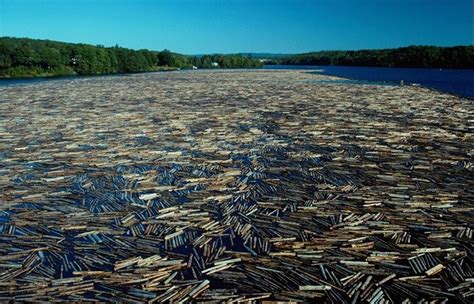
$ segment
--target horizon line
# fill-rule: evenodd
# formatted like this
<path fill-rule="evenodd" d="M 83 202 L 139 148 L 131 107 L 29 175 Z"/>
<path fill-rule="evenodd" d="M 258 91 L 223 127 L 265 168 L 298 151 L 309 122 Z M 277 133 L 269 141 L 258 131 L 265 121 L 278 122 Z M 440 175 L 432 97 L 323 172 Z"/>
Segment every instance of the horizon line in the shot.
<path fill-rule="evenodd" d="M 154 52 L 160 52 L 166 50 L 182 55 L 187 56 L 221 55 L 255 54 L 282 55 L 298 55 L 302 54 L 318 52 L 341 51 L 355 51 L 376 50 L 380 50 L 397 49 L 411 47 L 435 47 L 442 48 L 459 47 L 474 46 L 474 44 L 464 44 L 442 45 L 420 44 L 413 44 L 394 47 L 376 48 L 343 49 L 326 49 L 312 50 L 297 52 L 286 53 L 284 52 L 258 51 L 250 52 L 246 51 L 234 52 L 198 52 L 193 54 L 177 52 L 167 48 L 163 48 L 162 50 L 158 50 L 149 48 L 134 48 L 121 45 L 117 43 L 114 45 L 104 45 L 100 43 L 96 44 L 88 42 L 76 42 L 64 41 L 46 38 L 17 37 L 15 36 L 0 36 L 0 38 L 26 39 L 35 40 L 55 42 L 71 44 L 82 44 L 94 46 L 101 46 L 105 48 L 110 48 L 117 47 L 124 48 L 137 51 L 142 50 L 146 50 Z"/>

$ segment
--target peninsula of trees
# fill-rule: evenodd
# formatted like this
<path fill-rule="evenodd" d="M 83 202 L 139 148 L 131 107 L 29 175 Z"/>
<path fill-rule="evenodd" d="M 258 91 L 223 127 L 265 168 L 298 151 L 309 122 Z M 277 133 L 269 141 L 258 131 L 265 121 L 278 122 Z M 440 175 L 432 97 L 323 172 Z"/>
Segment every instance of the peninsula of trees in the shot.
<path fill-rule="evenodd" d="M 431 46 L 410 46 L 406 47 L 393 49 L 368 50 L 348 51 L 324 51 L 284 56 L 269 59 L 265 64 L 292 65 L 330 65 L 353 66 L 392 67 L 431 68 L 474 68 L 474 46 L 437 47 Z"/>
<path fill-rule="evenodd" d="M 234 55 L 206 55 L 198 57 L 182 55 L 168 51 L 133 50 L 117 46 L 113 47 L 96 46 L 85 44 L 77 44 L 52 41 L 21 38 L 0 37 L 0 77 L 24 77 L 78 75 L 89 75 L 143 72 L 195 67 L 202 68 L 253 68 L 260 67 L 264 64 L 250 56 Z"/>

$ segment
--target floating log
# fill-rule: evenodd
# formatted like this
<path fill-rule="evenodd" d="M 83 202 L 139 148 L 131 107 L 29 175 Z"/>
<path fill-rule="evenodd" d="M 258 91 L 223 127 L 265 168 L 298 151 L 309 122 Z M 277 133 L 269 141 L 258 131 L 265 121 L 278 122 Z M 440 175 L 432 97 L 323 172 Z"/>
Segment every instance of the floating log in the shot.
<path fill-rule="evenodd" d="M 215 71 L 154 73 L 55 80 L 11 86 L 0 86 L 0 302 L 129 302 L 134 303 L 187 302 L 258 302 L 397 303 L 452 302 L 469 303 L 474 301 L 473 240 L 474 183 L 473 172 L 473 101 L 420 87 L 344 82 L 339 78 L 314 74 L 307 71 Z"/>

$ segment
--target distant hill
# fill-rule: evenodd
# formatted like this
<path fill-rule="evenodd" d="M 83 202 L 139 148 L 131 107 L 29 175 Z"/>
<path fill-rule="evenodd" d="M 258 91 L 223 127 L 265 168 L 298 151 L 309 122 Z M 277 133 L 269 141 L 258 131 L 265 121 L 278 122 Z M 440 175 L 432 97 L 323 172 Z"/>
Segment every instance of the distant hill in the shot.
<path fill-rule="evenodd" d="M 249 56 L 255 59 L 265 59 L 282 58 L 294 55 L 295 54 L 288 54 L 268 53 L 232 53 L 230 54 L 224 54 L 222 55 L 241 56 L 247 57 Z M 188 55 L 186 56 L 199 58 L 205 56 L 207 55 L 205 54 L 198 54 L 196 55 Z"/>
<path fill-rule="evenodd" d="M 347 51 L 322 51 L 271 58 L 266 64 L 289 65 L 330 65 L 353 66 L 395 67 L 437 68 L 474 68 L 474 45 L 468 46 L 441 47 L 431 46 L 412 46 L 390 49 L 369 50 Z"/>
<path fill-rule="evenodd" d="M 249 57 L 260 60 L 267 65 L 323 65 L 356 66 L 391 67 L 441 68 L 474 68 L 474 45 L 468 46 L 441 47 L 431 46 L 412 46 L 388 49 L 346 50 L 341 50 L 321 51 L 296 54 L 266 53 L 241 53 L 233 54 L 245 57 Z M 197 59 L 206 55 L 196 55 Z"/>
<path fill-rule="evenodd" d="M 291 56 L 294 54 L 288 54 L 270 53 L 238 53 L 244 56 L 249 56 L 249 55 L 253 58 L 260 59 L 264 59 L 281 58 Z"/>

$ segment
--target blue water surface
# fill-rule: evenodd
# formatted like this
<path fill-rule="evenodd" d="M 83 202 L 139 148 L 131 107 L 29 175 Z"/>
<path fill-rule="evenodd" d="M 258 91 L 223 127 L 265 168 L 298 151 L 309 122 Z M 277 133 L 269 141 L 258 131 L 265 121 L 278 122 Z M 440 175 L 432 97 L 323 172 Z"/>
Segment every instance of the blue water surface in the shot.
<path fill-rule="evenodd" d="M 469 98 L 474 99 L 474 69 L 431 69 L 409 68 L 364 67 L 332 66 L 283 66 L 275 65 L 273 66 L 265 66 L 264 69 L 294 69 L 315 70 L 315 73 L 341 77 L 365 81 L 397 83 L 398 85 L 402 79 L 405 84 L 416 84 Z"/>

